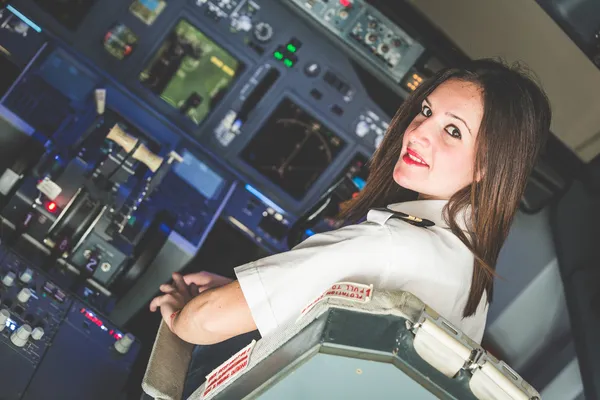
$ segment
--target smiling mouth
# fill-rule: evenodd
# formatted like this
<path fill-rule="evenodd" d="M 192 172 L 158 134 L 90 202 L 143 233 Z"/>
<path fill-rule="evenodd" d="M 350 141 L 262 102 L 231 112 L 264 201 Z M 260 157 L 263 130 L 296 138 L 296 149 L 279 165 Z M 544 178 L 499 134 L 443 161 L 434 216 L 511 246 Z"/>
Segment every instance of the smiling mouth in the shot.
<path fill-rule="evenodd" d="M 407 151 L 403 157 L 402 158 L 404 162 L 410 165 L 414 165 L 418 166 L 429 167 L 429 165 L 422 159 L 418 153 L 411 149 L 407 149 Z"/>

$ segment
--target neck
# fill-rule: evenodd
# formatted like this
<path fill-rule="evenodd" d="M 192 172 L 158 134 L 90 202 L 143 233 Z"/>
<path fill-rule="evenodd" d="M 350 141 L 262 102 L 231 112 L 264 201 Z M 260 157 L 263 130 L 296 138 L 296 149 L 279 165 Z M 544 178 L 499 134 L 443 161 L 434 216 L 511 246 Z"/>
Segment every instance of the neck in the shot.
<path fill-rule="evenodd" d="M 419 193 L 417 199 L 418 200 L 448 200 L 439 197 L 427 195 L 428 194 L 423 194 Z"/>

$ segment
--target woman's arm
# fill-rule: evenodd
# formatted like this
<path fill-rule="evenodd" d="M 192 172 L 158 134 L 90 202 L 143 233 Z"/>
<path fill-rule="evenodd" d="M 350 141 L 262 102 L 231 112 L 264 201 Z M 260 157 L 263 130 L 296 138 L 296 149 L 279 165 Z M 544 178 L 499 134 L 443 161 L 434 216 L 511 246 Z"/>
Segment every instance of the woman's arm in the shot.
<path fill-rule="evenodd" d="M 207 290 L 194 298 L 186 304 L 180 312 L 176 314 L 172 321 L 171 330 L 183 340 L 196 344 L 214 344 L 244 333 L 252 331 L 257 329 L 249 307 L 241 290 L 239 282 L 235 281 L 224 286 Z"/>
<path fill-rule="evenodd" d="M 188 295 L 187 283 L 175 274 L 173 291 L 154 299 L 149 307 L 153 312 L 159 307 L 163 318 L 173 332 L 185 341 L 198 344 L 213 344 L 256 329 L 264 336 L 286 323 L 294 321 L 306 305 L 334 283 L 349 279 L 354 282 L 377 285 L 386 274 L 391 259 L 389 249 L 393 247 L 389 230 L 384 226 L 376 224 L 360 224 L 323 234 L 315 235 L 293 250 L 270 256 L 234 269 L 238 280 L 217 288 L 208 289 L 192 299 Z"/>

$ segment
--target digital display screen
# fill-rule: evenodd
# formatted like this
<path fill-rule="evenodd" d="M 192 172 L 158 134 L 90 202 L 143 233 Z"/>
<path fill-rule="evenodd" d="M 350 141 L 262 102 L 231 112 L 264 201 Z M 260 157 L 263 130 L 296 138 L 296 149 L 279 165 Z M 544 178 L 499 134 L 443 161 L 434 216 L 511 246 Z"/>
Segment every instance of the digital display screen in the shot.
<path fill-rule="evenodd" d="M 332 131 L 289 99 L 284 99 L 279 105 L 261 129 L 253 138 L 240 155 L 242 159 L 264 176 L 295 198 L 300 199 L 304 196 L 314 183 L 334 160 L 346 145 L 344 141 Z"/>
<path fill-rule="evenodd" d="M 166 7 L 167 3 L 163 0 L 135 0 L 130 7 L 130 12 L 142 21 L 147 25 L 152 25 L 154 22 Z"/>
<path fill-rule="evenodd" d="M 178 176 L 189 184 L 206 198 L 211 199 L 217 195 L 224 182 L 224 179 L 205 164 L 196 158 L 193 154 L 186 150 L 183 153 L 183 161 L 174 165 L 173 170 Z"/>
<path fill-rule="evenodd" d="M 65 57 L 62 53 L 55 51 L 48 56 L 43 62 L 39 69 L 38 73 L 44 78 L 44 80 L 59 90 L 72 100 L 79 101 L 84 101 L 97 85 L 96 79 L 90 74 L 75 65 Z"/>
<path fill-rule="evenodd" d="M 128 27 L 121 23 L 117 23 L 107 32 L 104 38 L 104 46 L 106 51 L 117 59 L 122 60 L 130 56 L 135 48 L 139 37 Z"/>
<path fill-rule="evenodd" d="M 109 329 L 105 326 L 103 321 L 96 316 L 93 312 L 88 310 L 85 308 L 81 308 L 80 313 L 84 315 L 85 318 L 93 324 L 97 326 L 115 339 L 118 340 L 122 338 L 123 334 L 118 331 L 113 329 Z"/>
<path fill-rule="evenodd" d="M 140 75 L 140 80 L 143 85 L 197 124 L 201 123 L 229 89 L 232 82 L 243 68 L 243 64 L 192 25 L 186 21 L 180 21 L 164 42 L 145 70 Z"/>
<path fill-rule="evenodd" d="M 77 29 L 92 7 L 96 0 L 34 0 L 36 4 L 46 12 L 51 15 L 65 27 L 73 31 Z"/>

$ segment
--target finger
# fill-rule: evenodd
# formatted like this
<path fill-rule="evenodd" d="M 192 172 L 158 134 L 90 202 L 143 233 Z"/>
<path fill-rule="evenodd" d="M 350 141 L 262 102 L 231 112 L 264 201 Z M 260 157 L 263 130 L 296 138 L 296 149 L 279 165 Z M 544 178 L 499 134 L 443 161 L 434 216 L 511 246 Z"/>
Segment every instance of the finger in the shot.
<path fill-rule="evenodd" d="M 176 290 L 174 286 L 169 284 L 162 284 L 159 288 L 161 292 L 166 293 L 164 294 L 169 294 Z"/>
<path fill-rule="evenodd" d="M 198 286 L 194 283 L 191 283 L 189 287 L 189 290 L 192 297 L 194 297 L 198 295 L 200 293 L 199 290 Z"/>
<path fill-rule="evenodd" d="M 176 273 L 173 273 L 173 285 L 180 294 L 189 293 L 188 287 L 183 278 L 180 274 Z"/>
<path fill-rule="evenodd" d="M 211 278 L 210 279 L 210 274 L 205 272 L 206 271 L 202 271 L 200 272 L 194 273 L 183 276 L 184 282 L 188 285 L 192 284 L 193 283 L 199 286 L 208 284 L 210 282 Z"/>
<path fill-rule="evenodd" d="M 198 293 L 202 293 L 208 290 L 216 288 L 214 287 L 216 286 L 209 285 L 205 285 L 203 286 L 198 286 Z"/>
<path fill-rule="evenodd" d="M 161 295 L 163 296 L 158 296 L 153 299 L 150 304 L 150 310 L 151 312 L 155 312 L 160 305 L 164 302 L 164 300 L 167 295 Z"/>

